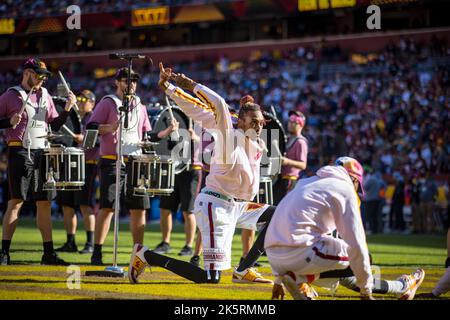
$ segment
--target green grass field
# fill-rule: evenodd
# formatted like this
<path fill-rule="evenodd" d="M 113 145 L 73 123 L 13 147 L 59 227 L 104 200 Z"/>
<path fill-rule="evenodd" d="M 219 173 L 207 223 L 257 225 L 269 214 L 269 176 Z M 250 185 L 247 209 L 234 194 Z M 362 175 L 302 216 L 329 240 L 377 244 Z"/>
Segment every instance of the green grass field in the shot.
<path fill-rule="evenodd" d="M 13 265 L 0 267 L 0 299 L 178 299 L 218 299 L 222 300 L 233 299 L 241 300 L 270 299 L 271 293 L 271 285 L 235 284 L 231 283 L 231 271 L 226 271 L 219 285 L 209 284 L 194 284 L 161 268 L 147 269 L 140 283 L 136 285 L 129 284 L 128 279 L 93 277 L 85 277 L 85 270 L 103 270 L 105 267 L 93 267 L 89 265 L 91 255 L 81 255 L 77 253 L 60 253 L 62 258 L 80 267 L 81 274 L 80 289 L 69 289 L 67 267 L 39 266 L 42 250 L 40 234 L 33 219 L 22 219 L 17 227 L 11 250 Z M 424 282 L 418 292 L 429 292 L 444 272 L 443 264 L 447 254 L 445 236 L 389 235 L 368 236 L 369 247 L 375 264 L 381 267 L 381 276 L 385 279 L 394 279 L 404 273 L 409 273 L 418 267 L 424 268 L 427 274 Z M 127 224 L 120 224 L 118 264 L 127 268 L 132 248 L 131 237 Z M 358 294 L 340 286 L 333 296 L 328 290 L 316 287 L 321 299 L 358 299 Z M 184 235 L 182 226 L 176 224 L 172 237 L 172 250 L 171 255 L 175 257 L 184 244 Z M 147 225 L 145 244 L 151 248 L 160 242 L 159 225 Z M 56 221 L 53 226 L 55 248 L 66 240 L 61 221 Z M 104 263 L 112 263 L 113 232 L 110 233 L 104 247 Z M 233 265 L 237 265 L 241 252 L 240 234 L 235 234 L 233 246 Z M 272 278 L 267 259 L 264 255 L 259 261 L 264 265 L 259 270 L 263 275 Z M 81 248 L 85 240 L 85 231 L 78 231 L 77 243 Z M 395 299 L 395 297 L 388 295 L 374 295 L 380 299 Z M 449 292 L 443 298 L 450 298 Z M 185 257 L 184 260 L 188 261 L 190 257 Z M 286 298 L 291 299 L 287 294 Z"/>

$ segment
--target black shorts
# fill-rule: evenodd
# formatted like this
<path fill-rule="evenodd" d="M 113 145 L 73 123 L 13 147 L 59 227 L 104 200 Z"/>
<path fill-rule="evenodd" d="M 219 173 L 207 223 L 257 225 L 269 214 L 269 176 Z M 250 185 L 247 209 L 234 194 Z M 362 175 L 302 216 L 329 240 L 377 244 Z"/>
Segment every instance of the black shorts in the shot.
<path fill-rule="evenodd" d="M 65 206 L 73 208 L 77 208 L 77 206 L 76 191 L 65 191 L 59 190 L 58 189 L 56 198 L 56 202 L 61 208 L 61 206 Z"/>
<path fill-rule="evenodd" d="M 174 192 L 169 196 L 160 196 L 160 208 L 174 211 L 178 211 L 179 207 L 183 211 L 190 213 L 192 213 L 194 207 L 195 199 L 200 189 L 202 177 L 202 170 L 193 169 L 191 170 L 186 170 L 175 176 L 174 188 Z"/>
<path fill-rule="evenodd" d="M 20 147 L 8 147 L 8 167 L 7 171 L 9 192 L 9 199 L 21 199 L 31 201 L 42 201 L 55 199 L 56 191 L 46 191 L 42 190 L 43 182 L 45 175 L 42 170 L 40 170 L 43 157 L 43 150 L 30 150 L 30 157 L 32 161 L 28 158 L 28 153 L 27 149 Z"/>
<path fill-rule="evenodd" d="M 67 206 L 76 209 L 81 205 L 85 205 L 87 206 L 94 207 L 96 203 L 95 192 L 96 194 L 95 182 L 97 174 L 98 168 L 97 164 L 92 164 L 88 163 L 90 164 L 85 164 L 85 184 L 81 190 L 67 191 L 57 191 L 56 201 L 58 205 L 63 206 Z"/>
<path fill-rule="evenodd" d="M 100 159 L 99 165 L 100 177 L 100 208 L 114 208 L 115 198 L 116 164 L 116 160 Z M 127 172 L 131 172 L 131 162 L 127 162 L 125 167 L 122 166 L 120 173 L 121 204 L 125 204 L 125 207 L 129 210 L 133 209 L 142 210 L 150 209 L 150 201 L 148 196 L 133 196 L 133 191 L 132 186 L 127 185 L 126 181 Z"/>
<path fill-rule="evenodd" d="M 96 203 L 96 190 L 97 192 L 96 180 L 98 172 L 98 165 L 93 163 L 85 163 L 85 184 L 81 190 L 76 192 L 76 199 L 78 205 L 83 205 L 87 206 L 94 207 Z"/>

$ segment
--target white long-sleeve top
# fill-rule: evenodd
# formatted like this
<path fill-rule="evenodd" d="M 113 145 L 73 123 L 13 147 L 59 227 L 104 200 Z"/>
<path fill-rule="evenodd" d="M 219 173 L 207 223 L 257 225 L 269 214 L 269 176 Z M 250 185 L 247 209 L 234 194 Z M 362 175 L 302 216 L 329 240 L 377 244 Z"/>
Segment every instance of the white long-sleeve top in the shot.
<path fill-rule="evenodd" d="M 206 187 L 213 190 L 231 197 L 250 201 L 255 197 L 259 187 L 260 176 L 259 171 L 262 155 L 263 148 L 261 144 L 252 139 L 245 138 L 243 132 L 233 128 L 231 117 L 228 106 L 224 99 L 215 92 L 204 85 L 198 84 L 194 87 L 194 92 L 198 99 L 185 92 L 180 88 L 170 84 L 166 90 L 166 94 L 190 117 L 197 122 L 213 136 L 214 140 L 214 148 L 210 168 L 210 172 L 206 179 Z M 234 143 L 237 136 L 241 143 Z M 245 141 L 250 145 L 247 149 Z"/>
<path fill-rule="evenodd" d="M 341 237 L 349 245 L 348 254 L 351 268 L 357 279 L 357 285 L 365 292 L 370 292 L 373 285 L 373 280 L 365 234 L 361 218 L 360 207 L 360 201 L 354 189 L 352 181 L 344 168 L 340 166 L 325 166 L 318 170 L 315 176 L 300 180 L 295 187 L 278 205 L 269 225 L 265 239 L 265 248 L 278 247 L 312 247 L 323 237 L 336 229 Z"/>

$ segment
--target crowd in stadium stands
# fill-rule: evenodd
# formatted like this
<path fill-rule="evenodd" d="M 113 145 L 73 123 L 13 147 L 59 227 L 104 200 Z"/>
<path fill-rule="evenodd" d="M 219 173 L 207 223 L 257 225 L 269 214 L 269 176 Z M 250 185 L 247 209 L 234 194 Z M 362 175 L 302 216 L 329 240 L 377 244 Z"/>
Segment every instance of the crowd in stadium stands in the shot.
<path fill-rule="evenodd" d="M 375 233 L 385 231 L 381 217 L 383 208 L 390 208 L 388 212 L 383 212 L 388 218 L 388 229 L 397 231 L 431 232 L 442 232 L 449 221 L 448 217 L 450 137 L 449 127 L 450 101 L 450 46 L 436 38 L 429 43 L 424 44 L 405 38 L 400 41 L 388 44 L 383 51 L 365 56 L 351 55 L 334 46 L 301 47 L 283 52 L 275 50 L 266 52 L 256 51 L 245 61 L 229 61 L 225 56 L 216 61 L 204 59 L 194 62 L 182 62 L 172 67 L 200 82 L 205 83 L 225 97 L 231 107 L 238 107 L 241 95 L 250 94 L 265 107 L 273 105 L 283 123 L 287 120 L 289 110 L 296 109 L 305 113 L 308 121 L 303 134 L 309 139 L 308 169 L 302 174 L 311 175 L 319 167 L 330 162 L 337 156 L 346 154 L 355 157 L 365 165 L 368 173 L 366 178 L 367 192 L 363 207 L 364 217 L 368 230 Z M 93 89 L 98 97 L 113 91 L 112 79 L 95 80 L 91 73 L 84 72 L 82 65 L 73 65 L 63 70 L 75 90 L 83 88 Z M 138 71 L 142 74 L 139 92 L 142 99 L 150 106 L 162 101 L 162 94 L 157 87 L 157 69 L 146 66 Z M 10 73 L 0 74 L 0 91 L 17 82 L 18 74 Z M 47 88 L 55 89 L 57 78 L 49 81 Z M 411 215 L 404 215 L 406 208 L 411 208 Z M 5 151 L 3 146 L 0 151 L 1 156 Z"/>
<path fill-rule="evenodd" d="M 71 5 L 78 5 L 83 13 L 114 12 L 129 11 L 133 9 L 154 6 L 172 6 L 185 5 L 202 4 L 218 2 L 227 2 L 227 0 L 119 0 L 121 1 L 110 0 L 25 0 L 19 1 L 15 0 L 3 0 L 0 4 L 0 17 L 34 17 L 44 17 L 56 15 L 67 15 L 66 9 Z"/>

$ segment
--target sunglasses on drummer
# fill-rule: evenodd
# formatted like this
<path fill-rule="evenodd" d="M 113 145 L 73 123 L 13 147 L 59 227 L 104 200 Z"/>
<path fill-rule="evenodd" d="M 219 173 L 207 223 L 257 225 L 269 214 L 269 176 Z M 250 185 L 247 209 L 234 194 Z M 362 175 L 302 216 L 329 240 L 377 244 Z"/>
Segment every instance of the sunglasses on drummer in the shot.
<path fill-rule="evenodd" d="M 31 70 L 30 71 L 31 73 L 35 75 L 38 80 L 44 80 L 44 81 L 48 79 L 48 76 L 45 74 L 36 73 L 35 71 Z"/>
<path fill-rule="evenodd" d="M 83 103 L 89 101 L 89 99 L 85 97 L 81 96 L 78 96 L 77 98 L 77 102 L 78 101 Z"/>

